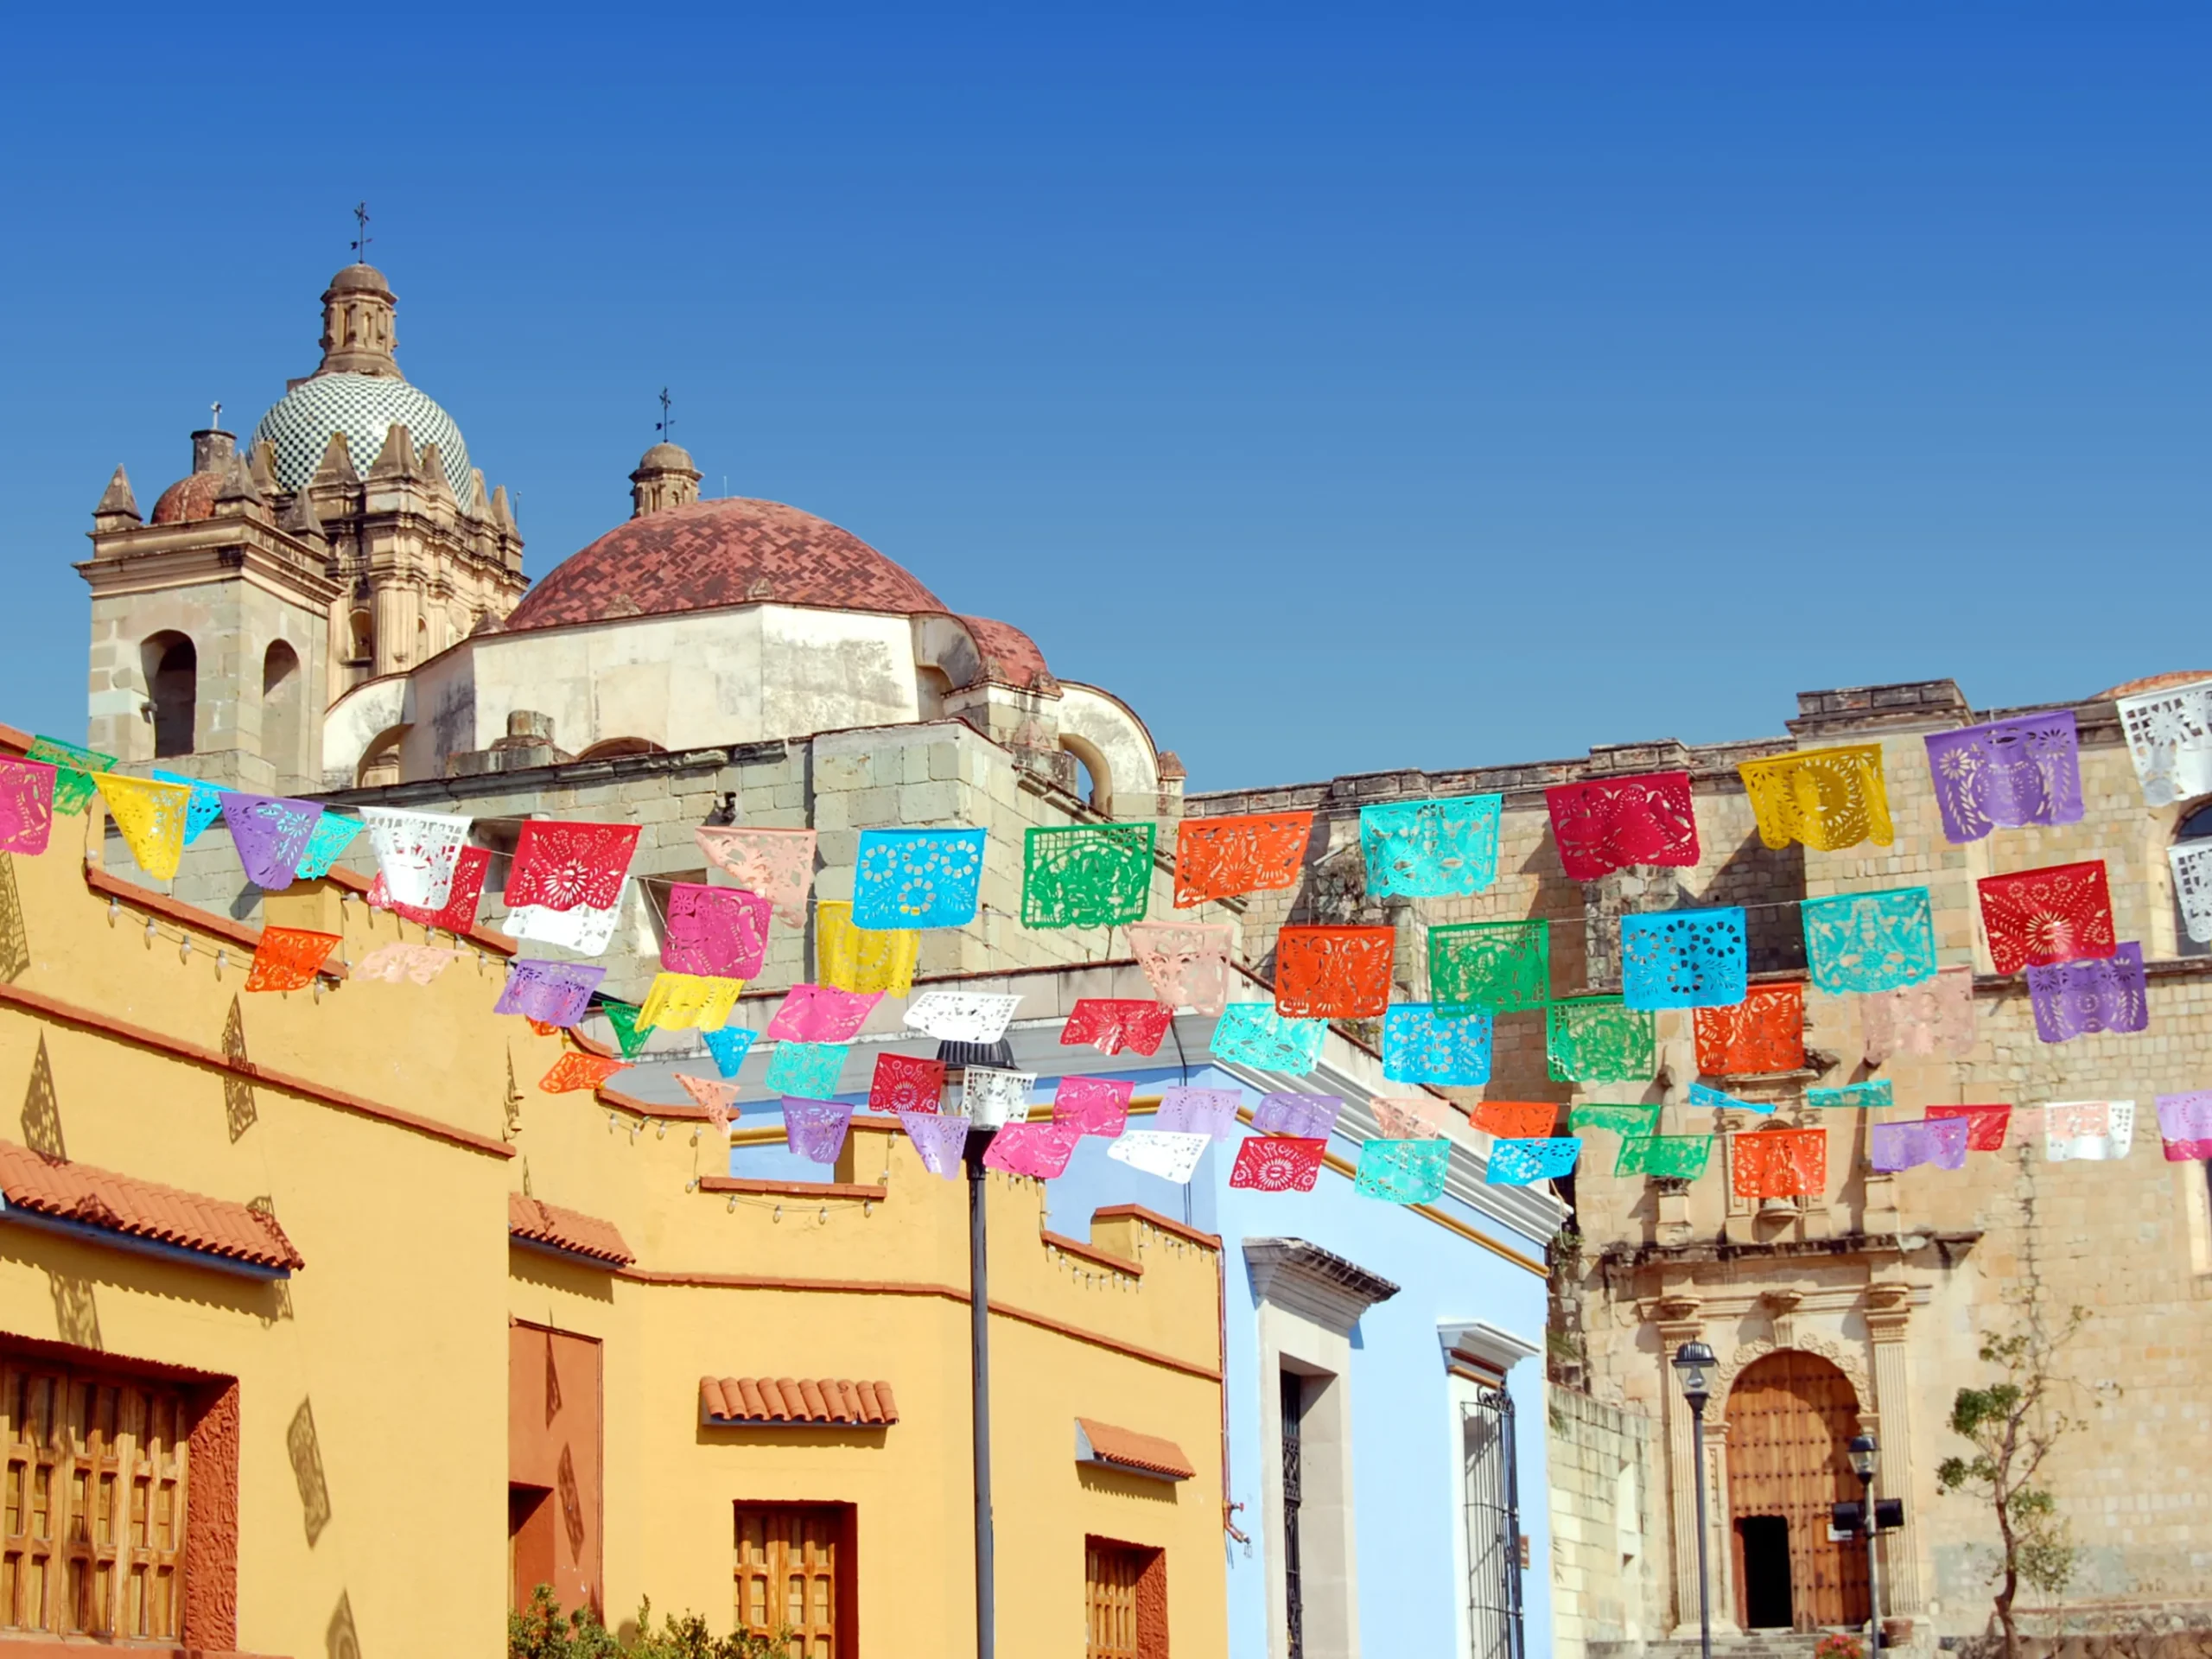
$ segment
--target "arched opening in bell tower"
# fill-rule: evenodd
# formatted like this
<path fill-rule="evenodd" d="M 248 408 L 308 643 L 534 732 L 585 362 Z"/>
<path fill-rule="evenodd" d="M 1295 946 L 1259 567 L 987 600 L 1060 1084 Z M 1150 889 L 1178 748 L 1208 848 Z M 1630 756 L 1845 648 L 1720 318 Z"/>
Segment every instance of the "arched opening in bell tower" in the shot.
<path fill-rule="evenodd" d="M 154 759 L 163 759 L 194 753 L 195 737 L 197 660 L 194 643 L 181 632 L 165 631 L 150 636 L 142 643 L 142 664 L 148 690 L 147 712 L 154 728 Z"/>

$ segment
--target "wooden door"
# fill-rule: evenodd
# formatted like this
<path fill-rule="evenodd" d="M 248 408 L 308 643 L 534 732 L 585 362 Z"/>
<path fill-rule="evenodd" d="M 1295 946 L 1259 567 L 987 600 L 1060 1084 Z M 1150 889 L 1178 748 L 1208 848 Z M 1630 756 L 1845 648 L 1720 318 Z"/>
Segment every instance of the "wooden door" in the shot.
<path fill-rule="evenodd" d="M 1802 1630 L 1864 1622 L 1869 1608 L 1865 1552 L 1848 1541 L 1829 1542 L 1830 1505 L 1861 1496 L 1860 1484 L 1848 1465 L 1847 1441 L 1859 1431 L 1859 1402 L 1841 1370 L 1815 1355 L 1788 1349 L 1758 1361 L 1738 1376 L 1726 1405 L 1731 1530 L 1738 1535 L 1737 1611 L 1739 1621 L 1747 1620 L 1751 1599 L 1744 1578 L 1743 1521 L 1778 1518 L 1787 1525 L 1789 1599 L 1796 1629 Z"/>
<path fill-rule="evenodd" d="M 1138 1584 L 1147 1563 L 1139 1551 L 1093 1541 L 1086 1547 L 1087 1659 L 1140 1659 L 1138 1608 Z"/>
<path fill-rule="evenodd" d="M 848 1659 L 849 1649 L 838 1638 L 840 1540 L 847 1514 L 840 1506 L 739 1507 L 736 1516 L 735 1605 L 737 1627 L 749 1633 L 769 1636 L 788 1630 L 791 1659 Z"/>

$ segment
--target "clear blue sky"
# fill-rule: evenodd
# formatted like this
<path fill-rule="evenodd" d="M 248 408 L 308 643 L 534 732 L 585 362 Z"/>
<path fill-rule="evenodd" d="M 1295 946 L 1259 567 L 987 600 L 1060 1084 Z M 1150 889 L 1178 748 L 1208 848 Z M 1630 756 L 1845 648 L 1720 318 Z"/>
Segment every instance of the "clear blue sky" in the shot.
<path fill-rule="evenodd" d="M 0 719 L 81 736 L 87 512 L 118 461 L 149 509 L 215 397 L 238 432 L 316 359 L 317 297 L 369 200 L 376 261 L 399 290 L 402 365 L 457 417 L 478 464 L 517 496 L 533 575 L 618 521 L 664 383 L 709 489 L 786 499 L 852 528 L 960 607 L 1025 626 L 1058 673 L 1125 695 L 1204 788 L 1574 754 L 1593 742 L 1776 732 L 1800 689 L 1951 674 L 1980 707 L 2082 696 L 2141 673 L 2212 666 L 2206 623 L 2212 353 L 2212 13 L 2201 7 L 1920 5 L 1287 10 L 607 7 L 580 10 L 45 8 L 14 16 L 0 74 L 2 537 L 12 589 Z"/>

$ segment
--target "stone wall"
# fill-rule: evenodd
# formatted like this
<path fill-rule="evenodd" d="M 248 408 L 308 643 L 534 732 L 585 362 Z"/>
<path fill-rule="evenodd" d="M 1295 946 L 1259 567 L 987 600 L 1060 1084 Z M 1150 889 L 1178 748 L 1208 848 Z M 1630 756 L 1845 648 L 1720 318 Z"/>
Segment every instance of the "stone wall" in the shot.
<path fill-rule="evenodd" d="M 1644 1640 L 1662 1633 L 1654 1622 L 1655 1597 L 1647 1541 L 1652 1533 L 1651 1419 L 1637 1410 L 1606 1405 L 1585 1394 L 1555 1386 L 1548 1389 L 1553 1598 L 1555 1624 L 1554 1652 L 1564 1659 L 1580 1659 L 1589 1642 Z"/>

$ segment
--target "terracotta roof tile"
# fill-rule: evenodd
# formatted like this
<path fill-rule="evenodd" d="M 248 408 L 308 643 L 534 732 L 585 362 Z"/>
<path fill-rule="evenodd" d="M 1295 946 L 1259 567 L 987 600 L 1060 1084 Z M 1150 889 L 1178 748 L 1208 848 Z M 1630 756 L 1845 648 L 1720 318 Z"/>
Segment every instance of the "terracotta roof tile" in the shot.
<path fill-rule="evenodd" d="M 89 1166 L 51 1158 L 13 1143 L 0 1141 L 0 1191 L 8 1208 L 268 1269 L 289 1271 L 305 1265 L 275 1218 L 244 1205 Z"/>
<path fill-rule="evenodd" d="M 214 505 L 224 481 L 222 474 L 211 471 L 194 473 L 168 486 L 157 499 L 149 522 L 156 525 L 199 521 L 213 517 Z"/>
<path fill-rule="evenodd" d="M 1051 677 L 1040 650 L 1025 632 L 1009 624 L 978 616 L 963 615 L 958 620 L 969 628 L 982 664 L 982 679 L 1025 689 Z"/>
<path fill-rule="evenodd" d="M 510 1236 L 524 1243 L 619 1266 L 629 1266 L 635 1259 L 614 1224 L 571 1210 L 544 1203 L 518 1192 L 509 1193 Z"/>
<path fill-rule="evenodd" d="M 700 1382 L 701 1421 L 710 1426 L 764 1424 L 880 1427 L 898 1422 L 897 1408 L 890 1384 L 883 1381 L 702 1377 Z"/>
<path fill-rule="evenodd" d="M 1078 1434 L 1077 1461 L 1104 1465 L 1129 1471 L 1179 1480 L 1193 1477 L 1197 1471 L 1178 1446 L 1169 1440 L 1081 1417 L 1076 1420 Z"/>

